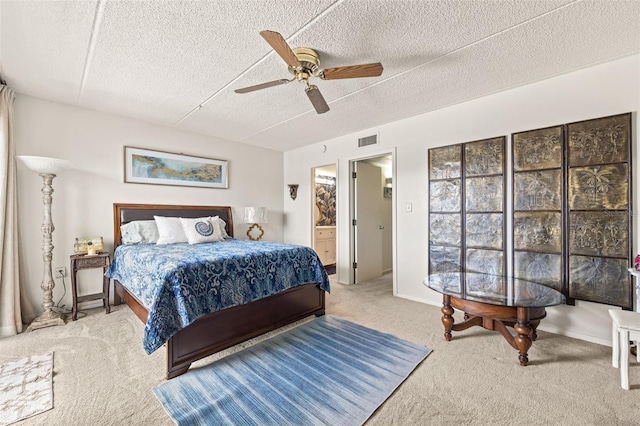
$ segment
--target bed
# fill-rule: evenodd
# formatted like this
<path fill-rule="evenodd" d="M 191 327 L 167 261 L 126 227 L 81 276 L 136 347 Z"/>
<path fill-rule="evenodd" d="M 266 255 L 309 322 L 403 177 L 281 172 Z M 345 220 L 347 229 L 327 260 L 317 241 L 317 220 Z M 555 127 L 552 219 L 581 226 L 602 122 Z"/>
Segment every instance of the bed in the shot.
<path fill-rule="evenodd" d="M 186 372 L 192 362 L 262 334 L 312 315 L 320 316 L 325 314 L 325 292 L 321 287 L 329 290 L 325 272 L 322 268 L 322 279 L 318 279 L 314 282 L 305 283 L 253 301 L 202 315 L 170 336 L 165 343 L 167 350 L 166 377 L 170 379 Z M 114 204 L 114 263 L 119 263 L 118 255 L 133 247 L 123 246 L 121 250 L 116 250 L 122 241 L 121 226 L 133 221 L 153 220 L 154 216 L 193 218 L 217 216 L 226 222 L 226 233 L 233 238 L 233 219 L 230 207 L 129 204 Z M 128 283 L 114 279 L 114 305 L 120 305 L 123 300 L 145 324 L 145 334 L 150 327 L 148 320 L 155 315 L 154 309 L 145 308 L 144 298 L 137 294 L 134 284 L 127 289 Z M 249 244 L 246 240 L 228 240 L 230 244 Z M 318 277 L 319 270 L 315 270 L 313 276 Z M 218 243 L 222 248 L 227 241 Z M 273 248 L 274 244 L 264 245 Z M 183 250 L 192 250 L 185 246 Z"/>

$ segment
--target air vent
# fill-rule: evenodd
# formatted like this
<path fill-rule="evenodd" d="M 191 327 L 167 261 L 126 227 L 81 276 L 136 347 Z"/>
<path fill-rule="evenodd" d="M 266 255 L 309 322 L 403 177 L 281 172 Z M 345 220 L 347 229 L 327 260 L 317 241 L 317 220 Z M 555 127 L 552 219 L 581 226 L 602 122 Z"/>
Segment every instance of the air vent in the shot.
<path fill-rule="evenodd" d="M 378 143 L 378 136 L 376 135 L 371 135 L 373 136 L 368 136 L 363 138 L 359 138 L 358 141 L 358 147 L 363 147 L 373 145 L 377 145 Z"/>

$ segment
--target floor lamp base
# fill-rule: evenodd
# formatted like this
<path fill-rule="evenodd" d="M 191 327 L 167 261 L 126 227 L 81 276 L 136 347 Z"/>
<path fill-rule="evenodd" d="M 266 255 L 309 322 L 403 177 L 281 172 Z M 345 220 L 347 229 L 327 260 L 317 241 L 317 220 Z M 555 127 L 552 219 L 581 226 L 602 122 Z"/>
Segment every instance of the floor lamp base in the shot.
<path fill-rule="evenodd" d="M 64 325 L 66 324 L 62 317 L 60 313 L 53 311 L 49 311 L 51 312 L 46 312 L 41 315 L 33 320 L 26 330 L 26 332 L 33 331 L 39 329 L 53 326 Z"/>

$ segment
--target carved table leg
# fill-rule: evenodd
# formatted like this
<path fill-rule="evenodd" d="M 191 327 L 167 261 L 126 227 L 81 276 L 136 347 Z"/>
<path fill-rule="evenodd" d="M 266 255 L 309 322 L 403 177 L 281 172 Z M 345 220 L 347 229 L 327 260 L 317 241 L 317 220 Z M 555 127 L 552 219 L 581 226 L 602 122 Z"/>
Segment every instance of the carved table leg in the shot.
<path fill-rule="evenodd" d="M 444 326 L 445 330 L 444 336 L 446 341 L 451 341 L 452 337 L 451 331 L 454 323 L 454 318 L 452 317 L 454 310 L 450 304 L 450 296 L 443 295 L 443 307 L 440 309 L 443 314 L 442 319 L 441 319 Z"/>
<path fill-rule="evenodd" d="M 517 321 L 513 328 L 517 333 L 514 337 L 514 342 L 519 351 L 519 360 L 521 366 L 526 366 L 528 363 L 528 351 L 532 344 L 531 336 L 533 332 L 529 318 L 529 312 L 528 308 L 523 308 L 517 307 Z"/>
<path fill-rule="evenodd" d="M 533 320 L 535 321 L 531 321 L 530 324 L 532 329 L 532 333 L 531 337 L 533 341 L 536 341 L 538 336 L 537 335 L 537 328 L 540 323 L 541 320 Z"/>

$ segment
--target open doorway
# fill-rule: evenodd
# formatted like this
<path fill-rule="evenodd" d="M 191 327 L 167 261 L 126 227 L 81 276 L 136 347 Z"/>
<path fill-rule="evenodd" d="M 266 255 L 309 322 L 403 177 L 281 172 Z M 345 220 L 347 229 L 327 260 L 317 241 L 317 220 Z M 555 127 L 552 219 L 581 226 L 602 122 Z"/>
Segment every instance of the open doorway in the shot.
<path fill-rule="evenodd" d="M 358 283 L 378 278 L 393 271 L 393 157 L 391 153 L 373 157 L 351 161 L 352 186 L 351 191 L 351 213 L 353 229 L 351 235 L 353 283 Z"/>
<path fill-rule="evenodd" d="M 312 171 L 314 194 L 312 198 L 313 241 L 313 247 L 326 269 L 328 274 L 332 275 L 336 273 L 337 251 L 336 237 L 337 211 L 336 194 L 337 190 L 336 173 L 336 164 L 332 164 L 315 168 Z"/>

